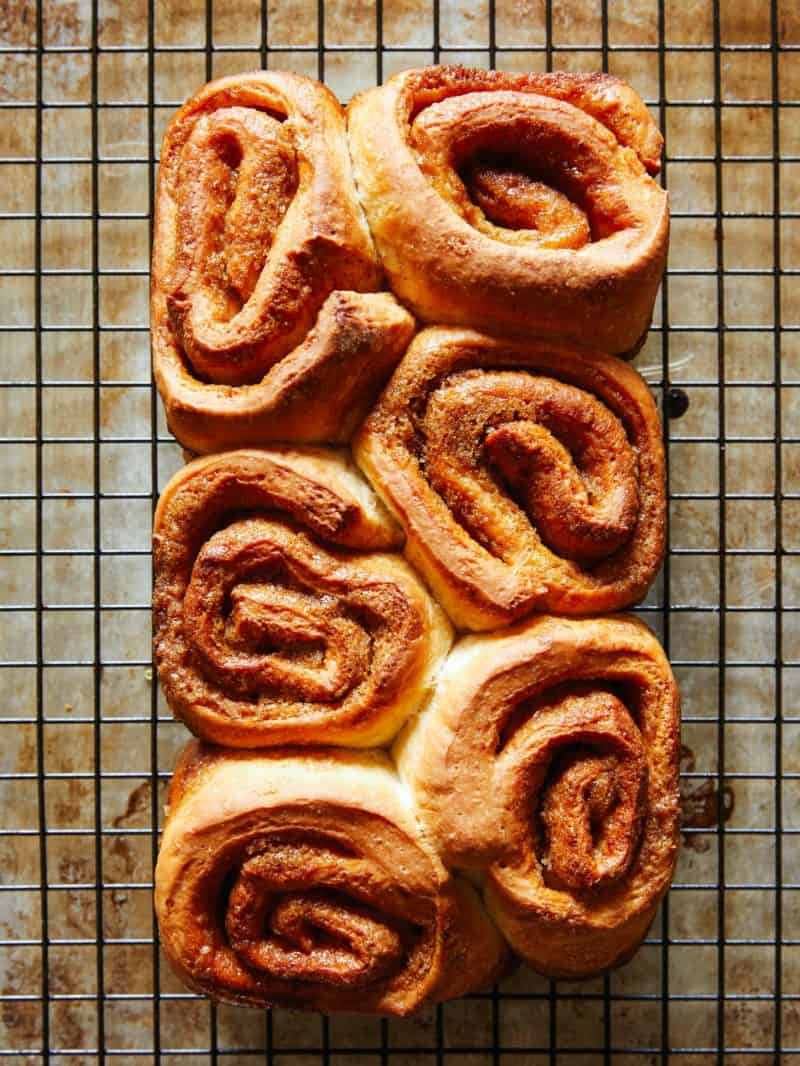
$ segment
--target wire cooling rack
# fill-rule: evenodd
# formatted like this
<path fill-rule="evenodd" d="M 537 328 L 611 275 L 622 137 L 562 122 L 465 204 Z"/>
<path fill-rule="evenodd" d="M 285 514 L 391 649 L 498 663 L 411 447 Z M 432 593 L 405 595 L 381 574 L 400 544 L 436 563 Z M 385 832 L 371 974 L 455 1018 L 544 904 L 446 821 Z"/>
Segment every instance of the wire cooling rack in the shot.
<path fill-rule="evenodd" d="M 166 0 L 13 0 L 0 5 L 3 294 L 0 299 L 2 389 L 0 696 L 0 1055 L 30 1063 L 156 1062 L 445 1064 L 790 1062 L 800 1053 L 800 830 L 798 693 L 800 576 L 800 357 L 800 212 L 800 14 L 794 0 L 484 0 L 351 0 L 325 8 L 321 0 Z M 637 364 L 664 402 L 670 478 L 670 548 L 660 584 L 642 610 L 672 656 L 684 695 L 684 847 L 675 886 L 633 964 L 585 984 L 552 984 L 523 969 L 497 989 L 408 1020 L 340 1019 L 214 1007 L 180 987 L 160 958 L 151 908 L 152 867 L 170 767 L 186 734 L 168 716 L 156 692 L 150 655 L 150 519 L 158 488 L 181 461 L 150 385 L 146 271 L 157 154 L 162 128 L 176 106 L 211 76 L 262 66 L 287 67 L 325 79 L 342 99 L 401 68 L 442 60 L 518 69 L 607 69 L 631 81 L 649 101 L 667 137 L 664 178 L 672 193 L 672 254 L 656 322 Z"/>

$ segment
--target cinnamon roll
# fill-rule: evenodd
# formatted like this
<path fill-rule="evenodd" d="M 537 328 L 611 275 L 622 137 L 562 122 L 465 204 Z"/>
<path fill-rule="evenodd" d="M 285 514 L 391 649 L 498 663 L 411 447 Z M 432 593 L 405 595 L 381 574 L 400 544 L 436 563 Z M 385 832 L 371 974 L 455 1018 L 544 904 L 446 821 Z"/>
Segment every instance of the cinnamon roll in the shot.
<path fill-rule="evenodd" d="M 665 508 L 664 460 L 659 416 L 647 385 L 633 369 L 616 358 L 544 341 L 530 342 L 496 339 L 471 331 L 435 328 L 419 333 L 353 443 L 357 460 L 407 530 L 407 552 L 459 628 L 486 629 L 505 624 L 536 610 L 576 615 L 612 611 L 633 604 L 644 594 L 658 570 L 664 552 Z"/>
<path fill-rule="evenodd" d="M 425 838 L 387 757 L 378 752 L 354 753 L 322 749 L 242 753 L 224 752 L 193 742 L 184 753 L 170 788 L 168 814 L 156 870 L 156 908 L 162 945 L 175 970 L 190 988 L 223 1000 L 258 1006 L 280 1005 L 303 1008 L 405 1015 L 425 1004 L 465 994 L 492 982 L 507 964 L 507 950 L 470 885 L 450 876 Z"/>
<path fill-rule="evenodd" d="M 427 323 L 471 326 L 494 331 L 517 331 L 580 341 L 590 336 L 595 347 L 614 354 L 630 353 L 644 341 L 664 266 L 668 239 L 668 195 L 649 176 L 658 171 L 663 140 L 640 97 L 623 82 L 607 74 L 532 73 L 518 74 L 443 66 L 406 71 L 353 99 L 348 110 L 348 134 L 358 189 L 384 267 L 397 296 Z"/>
<path fill-rule="evenodd" d="M 395 744 L 400 771 L 414 793 L 419 812 L 445 863 L 482 876 L 487 907 L 515 951 L 539 972 L 556 977 L 584 977 L 627 960 L 643 938 L 675 869 L 679 826 L 678 787 L 679 718 L 678 693 L 667 660 L 650 630 L 632 618 L 568 619 L 541 616 L 500 633 L 464 638 L 451 653 L 430 704 Z"/>
<path fill-rule="evenodd" d="M 171 431 L 186 448 L 198 453 L 270 441 L 345 442 L 401 354 L 413 331 L 412 319 L 388 294 L 376 293 L 382 277 L 353 183 L 341 106 L 323 85 L 295 74 L 262 71 L 219 80 L 206 85 L 179 110 L 165 133 L 161 156 L 155 217 L 151 296 L 151 318 L 155 375 Z"/>
<path fill-rule="evenodd" d="M 387 742 L 423 699 L 452 638 L 448 621 L 403 558 L 389 550 L 399 545 L 403 536 L 344 455 L 320 449 L 261 451 L 254 448 L 195 460 L 173 477 L 158 503 L 154 532 L 154 598 L 155 656 L 164 693 L 172 711 L 202 738 L 237 747 L 313 742 L 366 746 Z"/>

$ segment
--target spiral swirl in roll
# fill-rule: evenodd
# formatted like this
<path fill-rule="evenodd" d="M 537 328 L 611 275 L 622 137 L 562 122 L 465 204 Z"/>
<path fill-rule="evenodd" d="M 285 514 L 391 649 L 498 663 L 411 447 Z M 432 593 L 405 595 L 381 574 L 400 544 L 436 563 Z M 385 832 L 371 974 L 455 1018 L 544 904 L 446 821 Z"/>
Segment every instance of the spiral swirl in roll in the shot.
<path fill-rule="evenodd" d="M 358 188 L 384 267 L 396 294 L 424 321 L 582 341 L 590 336 L 595 347 L 614 354 L 629 354 L 643 343 L 666 258 L 668 235 L 668 196 L 647 174 L 657 172 L 663 141 L 642 100 L 626 84 L 607 74 L 517 74 L 443 66 L 406 71 L 353 99 L 348 110 L 348 134 Z"/>
<path fill-rule="evenodd" d="M 358 754 L 324 749 L 267 753 L 226 753 L 194 742 L 184 753 L 171 786 L 167 820 L 156 870 L 156 907 L 162 945 L 177 972 L 190 987 L 220 999 L 260 1006 L 273 1005 L 405 1015 L 423 1005 L 476 990 L 495 979 L 508 962 L 507 950 L 471 887 L 449 875 L 426 840 L 387 758 L 378 752 Z"/>
<path fill-rule="evenodd" d="M 678 778 L 679 710 L 677 689 L 664 653 L 647 627 L 632 618 L 562 619 L 544 616 L 499 633 L 465 638 L 451 653 L 430 704 L 398 739 L 395 749 L 402 775 L 413 790 L 420 814 L 446 864 L 481 874 L 488 909 L 515 951 L 537 970 L 550 976 L 585 977 L 627 960 L 642 940 L 675 869 L 679 825 Z"/>
<path fill-rule="evenodd" d="M 172 711 L 202 738 L 238 747 L 313 742 L 366 746 L 388 741 L 422 700 L 451 639 L 449 623 L 401 556 L 386 551 L 401 543 L 402 535 L 343 454 L 309 449 L 303 452 L 244 450 L 196 460 L 173 477 L 159 501 L 154 532 L 156 658 L 161 684 Z"/>
<path fill-rule="evenodd" d="M 620 609 L 636 602 L 651 584 L 663 557 L 665 502 L 664 460 L 659 417 L 647 385 L 630 366 L 612 357 L 552 344 L 493 339 L 475 332 L 440 328 L 419 333 L 354 442 L 357 460 L 408 531 L 407 552 L 459 628 L 486 629 L 512 621 L 534 610 L 584 614 Z"/>
<path fill-rule="evenodd" d="M 354 190 L 341 107 L 326 87 L 295 74 L 261 71 L 209 83 L 177 112 L 163 140 L 156 208 L 151 303 L 155 375 L 171 430 L 184 446 L 199 453 L 270 441 L 345 442 L 400 355 L 414 330 L 411 318 L 388 294 L 375 293 L 382 279 L 372 242 Z"/>

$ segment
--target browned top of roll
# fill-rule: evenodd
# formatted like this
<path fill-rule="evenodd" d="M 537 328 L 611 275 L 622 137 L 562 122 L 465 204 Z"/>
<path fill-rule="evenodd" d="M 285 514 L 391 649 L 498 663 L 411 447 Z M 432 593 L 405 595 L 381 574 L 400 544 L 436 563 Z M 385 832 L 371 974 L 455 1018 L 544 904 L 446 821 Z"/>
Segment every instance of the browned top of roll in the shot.
<path fill-rule="evenodd" d="M 271 1005 L 406 1014 L 424 1004 L 475 989 L 494 979 L 508 962 L 507 951 L 470 888 L 450 877 L 426 840 L 386 756 L 378 753 L 361 754 L 324 750 L 233 753 L 192 744 L 180 760 L 170 792 L 169 811 L 156 870 L 156 907 L 164 950 L 186 984 L 225 1000 L 264 1006 Z"/>
<path fill-rule="evenodd" d="M 166 130 L 162 147 L 155 212 L 151 307 L 155 375 L 170 427 L 183 444 L 196 452 L 271 441 L 345 441 L 410 338 L 412 320 L 387 294 L 375 294 L 382 276 L 353 182 L 341 106 L 330 91 L 314 80 L 290 73 L 260 71 L 211 81 L 181 107 Z"/>
<path fill-rule="evenodd" d="M 362 746 L 388 741 L 421 700 L 450 641 L 449 624 L 408 565 L 398 555 L 379 550 L 397 546 L 403 537 L 343 454 L 323 451 L 260 451 L 253 448 L 194 461 L 174 477 L 160 499 L 154 533 L 156 656 L 160 679 L 170 707 L 198 734 L 220 743 L 253 748 L 265 744 L 324 742 Z"/>
<path fill-rule="evenodd" d="M 422 571 L 458 626 L 488 629 L 538 609 L 577 614 L 619 609 L 637 602 L 653 579 L 663 556 L 665 501 L 664 465 L 659 416 L 646 384 L 633 369 L 615 358 L 547 342 L 529 343 L 501 340 L 464 330 L 430 329 L 418 335 L 354 442 L 357 459 L 407 530 L 407 554 Z"/>
<path fill-rule="evenodd" d="M 332 93 L 316 81 L 289 73 L 260 71 L 212 81 L 181 107 L 164 135 L 159 174 L 153 271 L 153 292 L 166 302 L 167 316 L 196 375 L 208 381 L 235 385 L 260 380 L 270 365 L 296 347 L 310 329 L 325 298 L 335 289 L 375 289 L 380 278 L 369 235 L 355 197 L 347 154 L 341 108 Z"/>
<path fill-rule="evenodd" d="M 664 265 L 668 233 L 667 196 L 647 174 L 657 172 L 663 141 L 641 98 L 627 85 L 611 75 L 558 73 L 519 74 L 442 66 L 406 71 L 355 98 L 348 107 L 348 133 L 360 195 L 385 268 L 395 292 L 425 321 L 584 340 L 615 354 L 630 353 L 644 338 Z"/>
<path fill-rule="evenodd" d="M 465 638 L 454 649 L 440 677 L 433 699 L 395 746 L 401 772 L 411 788 L 424 821 L 447 865 L 484 873 L 490 910 L 514 948 L 538 970 L 552 975 L 579 976 L 599 971 L 628 958 L 640 941 L 673 874 L 677 854 L 679 713 L 677 687 L 661 647 L 646 626 L 629 617 L 568 619 L 543 616 L 490 635 Z"/>

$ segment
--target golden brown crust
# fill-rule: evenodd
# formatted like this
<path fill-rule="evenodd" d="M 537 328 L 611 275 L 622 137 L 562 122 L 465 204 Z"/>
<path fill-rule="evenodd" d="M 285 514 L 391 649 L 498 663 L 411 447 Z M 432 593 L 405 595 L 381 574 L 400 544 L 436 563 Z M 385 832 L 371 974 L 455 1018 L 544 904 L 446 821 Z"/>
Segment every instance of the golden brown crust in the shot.
<path fill-rule="evenodd" d="M 320 449 L 265 451 L 252 449 L 198 459 L 179 472 L 165 489 L 156 512 L 154 535 L 154 587 L 155 653 L 161 683 L 171 710 L 202 738 L 238 747 L 293 743 L 369 745 L 387 742 L 421 702 L 451 641 L 450 625 L 401 556 L 386 551 L 400 544 L 402 535 L 344 455 Z"/>
<path fill-rule="evenodd" d="M 347 458 L 331 448 L 242 448 L 192 461 L 171 480 L 158 503 L 154 532 L 156 662 L 168 704 L 202 740 L 189 744 L 174 773 L 156 875 L 156 908 L 164 951 L 190 989 L 235 1003 L 401 1015 L 478 989 L 503 975 L 513 949 L 543 974 L 572 978 L 596 973 L 628 959 L 643 938 L 674 871 L 677 848 L 678 694 L 666 658 L 650 631 L 634 619 L 540 617 L 455 645 L 445 614 L 398 552 L 404 535 Z M 639 96 L 609 75 L 511 74 L 437 66 L 405 73 L 352 101 L 346 136 L 340 106 L 323 85 L 295 75 L 261 71 L 208 84 L 177 113 L 165 136 L 157 196 L 151 299 L 155 377 L 175 436 L 197 454 L 273 441 L 345 443 L 412 339 L 414 320 L 380 285 L 375 240 L 394 291 L 425 321 L 491 329 L 496 336 L 441 325 L 418 334 L 353 444 L 358 461 L 406 531 L 406 550 L 458 627 L 481 630 L 506 625 L 536 610 L 591 615 L 631 605 L 647 591 L 664 551 L 665 487 L 660 421 L 648 387 L 632 369 L 604 352 L 627 353 L 645 336 L 668 245 L 667 197 L 648 175 L 658 172 L 662 139 Z M 385 754 L 318 745 L 373 746 L 391 741 L 405 724 L 393 751 L 402 782 Z M 455 870 L 480 884 L 497 932 L 475 890 Z"/>
<path fill-rule="evenodd" d="M 155 375 L 170 427 L 183 445 L 197 452 L 277 440 L 344 442 L 414 332 L 411 317 L 387 294 L 374 293 L 382 279 L 369 233 L 354 191 L 341 106 L 323 85 L 293 74 L 262 71 L 223 79 L 206 85 L 179 110 L 164 136 L 157 193 L 151 290 L 151 315 Z"/>
<path fill-rule="evenodd" d="M 633 369 L 616 358 L 543 341 L 526 343 L 492 338 L 467 330 L 431 329 L 419 333 L 353 444 L 357 460 L 407 531 L 407 553 L 458 627 L 487 630 L 538 610 L 587 615 L 631 606 L 645 593 L 658 570 L 664 551 L 665 494 L 664 461 L 659 416 L 647 385 Z"/>
<path fill-rule="evenodd" d="M 240 753 L 213 751 L 198 743 L 189 746 L 176 770 L 156 873 L 156 906 L 162 945 L 175 970 L 189 987 L 224 1000 L 258 1006 L 270 1005 L 404 1015 L 426 1004 L 474 991 L 496 979 L 509 962 L 507 950 L 469 885 L 449 875 L 423 836 L 408 799 L 384 755 L 319 749 Z"/>
<path fill-rule="evenodd" d="M 679 709 L 677 688 L 664 653 L 648 628 L 631 617 L 576 619 L 539 617 L 493 635 L 464 638 L 451 653 L 431 702 L 399 738 L 394 752 L 421 816 L 446 865 L 482 874 L 489 910 L 514 949 L 537 970 L 550 976 L 585 977 L 626 960 L 642 940 L 675 869 L 679 826 L 678 787 Z"/>
<path fill-rule="evenodd" d="M 641 99 L 624 83 L 606 74 L 516 74 L 451 67 L 434 67 L 407 71 L 355 98 L 348 107 L 348 135 L 359 193 L 385 269 L 396 294 L 424 321 L 583 340 L 588 336 L 599 349 L 622 355 L 636 348 L 647 329 L 665 261 L 668 236 L 667 195 L 647 174 L 658 170 L 662 138 Z M 543 177 L 537 184 L 557 187 L 542 200 L 541 188 L 510 189 L 502 176 L 506 170 Z M 475 186 L 474 166 L 496 174 L 490 192 Z M 579 217 L 563 203 L 567 198 L 586 216 L 593 240 L 586 240 Z"/>

